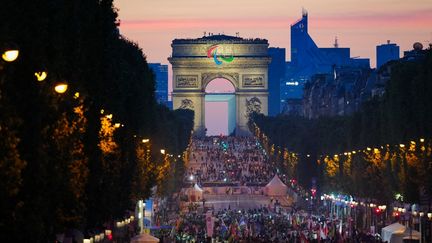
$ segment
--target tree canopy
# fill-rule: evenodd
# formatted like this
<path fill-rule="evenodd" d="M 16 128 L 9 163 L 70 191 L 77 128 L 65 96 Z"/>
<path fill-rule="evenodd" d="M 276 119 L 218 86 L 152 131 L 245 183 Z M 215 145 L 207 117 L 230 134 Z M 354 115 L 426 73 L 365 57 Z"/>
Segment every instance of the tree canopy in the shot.
<path fill-rule="evenodd" d="M 419 202 L 420 195 L 432 195 L 430 174 L 432 170 L 431 146 L 432 130 L 430 125 L 432 122 L 432 50 L 425 50 L 425 59 L 417 61 L 408 61 L 402 60 L 391 64 L 391 76 L 386 85 L 385 96 L 366 101 L 359 111 L 349 116 L 323 117 L 311 120 L 297 116 L 285 116 L 271 117 L 255 114 L 251 124 L 256 124 L 262 136 L 269 140 L 269 144 L 280 151 L 288 151 L 299 155 L 299 160 L 294 174 L 304 186 L 310 187 L 312 179 L 317 177 L 321 188 L 328 191 L 340 191 L 363 197 L 371 197 L 385 201 L 390 199 L 397 193 L 403 193 L 407 202 Z M 287 159 L 276 158 L 282 170 Z"/>
<path fill-rule="evenodd" d="M 166 179 L 161 169 L 167 168 L 174 172 L 172 164 L 182 167 L 182 160 L 175 155 L 168 159 L 160 154 L 158 150 L 165 148 L 169 154 L 180 155 L 187 148 L 193 126 L 193 112 L 189 110 L 170 111 L 165 107 L 156 104 L 154 75 L 149 68 L 145 57 L 138 45 L 119 34 L 117 13 L 112 0 L 97 0 L 75 1 L 42 0 L 38 1 L 2 1 L 3 12 L 0 18 L 0 45 L 2 53 L 10 43 L 18 47 L 20 53 L 18 59 L 12 63 L 0 62 L 0 194 L 2 198 L 0 205 L 0 228 L 2 240 L 24 242 L 29 240 L 37 242 L 53 241 L 55 234 L 71 229 L 87 230 L 102 229 L 105 223 L 124 217 L 127 210 L 134 210 L 136 199 L 150 197 L 150 189 Z M 60 82 L 67 82 L 68 88 L 64 94 L 55 93 L 54 86 Z M 35 72 L 47 72 L 47 78 L 40 82 L 36 80 Z M 143 139 L 150 139 L 148 144 L 143 144 Z"/>

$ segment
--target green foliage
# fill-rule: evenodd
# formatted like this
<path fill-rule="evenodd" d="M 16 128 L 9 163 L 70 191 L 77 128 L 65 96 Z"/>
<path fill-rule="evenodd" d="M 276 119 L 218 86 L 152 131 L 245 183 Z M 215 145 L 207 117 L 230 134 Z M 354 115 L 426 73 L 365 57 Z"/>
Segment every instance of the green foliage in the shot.
<path fill-rule="evenodd" d="M 0 241 L 11 242 L 43 242 L 54 241 L 55 234 L 74 228 L 85 230 L 102 227 L 104 223 L 123 217 L 126 210 L 134 210 L 135 199 L 150 196 L 150 190 L 157 182 L 157 176 L 154 171 L 158 171 L 161 165 L 160 148 L 165 148 L 171 154 L 181 154 L 188 144 L 193 126 L 193 113 L 189 111 L 171 111 L 155 103 L 155 82 L 142 50 L 134 43 L 119 35 L 117 27 L 117 13 L 111 0 L 66 1 L 62 0 L 42 0 L 38 1 L 2 1 L 2 9 L 7 9 L 0 17 L 0 45 L 10 42 L 17 44 L 21 52 L 18 60 L 12 63 L 0 63 L 0 175 L 0 195 L 2 199 L 0 206 Z M 107 114 L 114 114 L 109 127 L 118 122 L 124 125 L 111 133 L 100 135 L 101 129 L 105 129 L 100 119 Z M 142 138 L 149 138 L 152 144 L 150 157 L 140 158 L 137 153 Z M 68 81 L 68 91 L 62 95 L 53 92 L 54 83 L 63 80 Z M 35 81 L 34 71 L 48 70 L 48 78 L 42 82 Z M 169 174 L 176 175 L 183 170 L 182 163 L 177 163 Z M 105 151 L 98 145 L 106 140 L 109 146 L 110 152 Z M 79 91 L 79 99 L 72 97 Z"/>
<path fill-rule="evenodd" d="M 283 116 L 273 117 L 267 117 L 255 114 L 253 120 L 265 135 L 277 146 L 299 153 L 300 157 L 297 169 L 298 180 L 305 186 L 310 186 L 310 182 L 313 177 L 318 177 L 320 186 L 325 190 L 332 191 L 342 191 L 363 197 L 373 197 L 384 201 L 392 199 L 394 193 L 402 193 L 408 202 L 418 202 L 420 189 L 432 196 L 430 174 L 432 173 L 430 144 L 414 146 L 413 150 L 400 150 L 399 146 L 389 147 L 385 144 L 396 145 L 414 140 L 418 142 L 420 138 L 432 138 L 432 95 L 432 51 L 427 49 L 425 60 L 413 62 L 402 61 L 391 64 L 391 78 L 387 83 L 385 96 L 365 102 L 360 110 L 351 116 L 337 117 L 322 117 L 318 119 L 310 120 L 300 117 Z M 339 156 L 336 161 L 333 154 L 362 150 L 368 147 L 379 148 L 380 154 L 366 151 L 348 156 Z M 309 158 L 318 158 L 318 163 Z"/>

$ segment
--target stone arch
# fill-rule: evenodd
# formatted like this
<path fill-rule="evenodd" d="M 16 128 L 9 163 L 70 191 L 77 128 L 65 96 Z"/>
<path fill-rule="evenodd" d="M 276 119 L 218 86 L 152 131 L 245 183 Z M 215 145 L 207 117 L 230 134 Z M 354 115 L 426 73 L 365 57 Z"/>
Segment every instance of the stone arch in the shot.
<path fill-rule="evenodd" d="M 226 79 L 227 80 L 233 85 L 235 92 L 237 92 L 239 88 L 239 74 L 237 73 L 228 73 L 216 72 L 214 73 L 202 73 L 201 76 L 202 77 L 201 84 L 201 91 L 204 92 L 205 92 L 206 88 L 209 83 L 215 79 L 220 78 Z"/>
<path fill-rule="evenodd" d="M 235 134 L 240 136 L 251 135 L 248 126 L 248 115 L 252 110 L 267 115 L 268 111 L 268 66 L 271 59 L 268 53 L 268 41 L 264 39 L 245 39 L 238 37 L 222 35 L 213 35 L 195 39 L 175 39 L 172 43 L 172 55 L 168 59 L 172 65 L 173 89 L 172 95 L 173 109 L 186 108 L 191 109 L 195 112 L 194 123 L 194 135 L 200 136 L 205 134 L 205 91 L 208 84 L 213 80 L 219 78 L 228 80 L 234 86 L 235 104 Z"/>

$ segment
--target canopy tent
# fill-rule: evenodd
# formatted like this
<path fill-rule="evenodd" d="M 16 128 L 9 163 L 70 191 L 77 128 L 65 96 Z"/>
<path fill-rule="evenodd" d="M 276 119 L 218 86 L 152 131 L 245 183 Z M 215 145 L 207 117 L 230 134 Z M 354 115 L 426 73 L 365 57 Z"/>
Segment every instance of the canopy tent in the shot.
<path fill-rule="evenodd" d="M 382 241 L 392 243 L 402 243 L 404 238 L 413 239 L 420 239 L 420 234 L 418 231 L 408 228 L 405 226 L 398 223 L 394 223 L 383 228 L 381 232 L 382 240 Z"/>
<path fill-rule="evenodd" d="M 131 243 L 158 243 L 160 240 L 157 238 L 151 235 L 146 233 L 142 233 L 142 234 L 136 236 L 131 239 Z"/>
<path fill-rule="evenodd" d="M 267 196 L 286 196 L 288 187 L 283 183 L 277 175 L 275 175 L 271 181 L 266 185 L 264 190 Z"/>
<path fill-rule="evenodd" d="M 189 201 L 195 202 L 196 201 L 200 201 L 202 199 L 203 195 L 203 189 L 201 188 L 195 183 L 193 187 L 186 190 L 186 194 L 188 197 Z"/>

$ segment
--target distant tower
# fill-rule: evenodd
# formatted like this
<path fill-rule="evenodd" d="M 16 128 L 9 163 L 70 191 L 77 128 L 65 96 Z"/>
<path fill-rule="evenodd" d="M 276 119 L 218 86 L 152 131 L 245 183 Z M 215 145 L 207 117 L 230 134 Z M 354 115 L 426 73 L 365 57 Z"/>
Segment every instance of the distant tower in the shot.
<path fill-rule="evenodd" d="M 338 48 L 339 47 L 337 35 L 335 38 L 334 48 Z"/>
<path fill-rule="evenodd" d="M 286 49 L 284 48 L 271 47 L 267 49 L 271 59 L 271 63 L 269 64 L 268 75 L 268 88 L 269 94 L 268 103 L 269 101 L 268 110 L 268 114 L 271 116 L 275 116 L 280 113 L 281 105 L 280 98 L 281 82 L 285 75 L 285 71 Z"/>
<path fill-rule="evenodd" d="M 394 60 L 396 60 L 400 58 L 400 49 L 398 45 L 394 43 L 390 43 L 390 40 L 387 40 L 387 43 L 385 44 L 380 45 L 376 47 L 376 67 L 377 69 L 381 67 L 381 66 L 389 61 Z"/>
<path fill-rule="evenodd" d="M 307 17 L 308 13 L 306 9 L 304 8 L 302 8 L 302 15 L 303 17 Z"/>
<path fill-rule="evenodd" d="M 159 63 L 149 63 L 148 65 L 153 72 L 155 76 L 156 85 L 155 94 L 157 102 L 161 104 L 168 105 L 168 65 L 164 65 Z"/>

